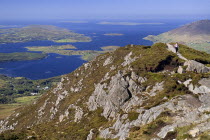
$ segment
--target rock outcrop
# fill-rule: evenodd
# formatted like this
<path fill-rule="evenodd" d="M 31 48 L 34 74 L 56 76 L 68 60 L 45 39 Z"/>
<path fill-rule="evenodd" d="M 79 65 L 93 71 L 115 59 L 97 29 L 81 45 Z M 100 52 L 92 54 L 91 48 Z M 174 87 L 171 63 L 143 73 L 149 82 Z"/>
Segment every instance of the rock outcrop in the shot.
<path fill-rule="evenodd" d="M 210 71 L 210 69 L 203 64 L 195 61 L 193 60 L 189 60 L 185 62 L 184 65 L 185 66 L 187 66 L 187 70 L 186 68 L 187 71 L 191 71 L 199 73 L 206 73 Z"/>

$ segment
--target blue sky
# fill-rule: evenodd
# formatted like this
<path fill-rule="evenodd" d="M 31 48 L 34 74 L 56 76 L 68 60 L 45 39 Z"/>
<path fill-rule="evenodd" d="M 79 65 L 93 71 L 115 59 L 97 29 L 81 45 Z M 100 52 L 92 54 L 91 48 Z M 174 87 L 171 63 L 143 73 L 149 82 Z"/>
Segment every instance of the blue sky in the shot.
<path fill-rule="evenodd" d="M 210 0 L 0 0 L 0 19 L 118 19 L 116 18 L 123 19 L 129 18 L 132 19 L 138 18 L 140 19 L 149 18 L 210 18 Z"/>

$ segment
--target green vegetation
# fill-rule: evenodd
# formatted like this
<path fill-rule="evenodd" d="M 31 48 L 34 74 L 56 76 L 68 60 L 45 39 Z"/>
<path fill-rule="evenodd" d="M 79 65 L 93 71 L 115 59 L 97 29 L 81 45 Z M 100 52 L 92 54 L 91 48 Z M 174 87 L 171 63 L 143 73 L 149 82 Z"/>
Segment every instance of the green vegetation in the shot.
<path fill-rule="evenodd" d="M 91 42 L 87 40 L 88 41 L 83 40 L 85 41 L 79 41 L 75 39 L 59 39 L 61 40 L 57 40 L 54 42 L 60 43 L 64 43 L 73 42 L 71 43 L 78 42 Z"/>
<path fill-rule="evenodd" d="M 100 48 L 104 51 L 113 51 L 119 48 L 121 46 L 105 46 Z"/>
<path fill-rule="evenodd" d="M 57 50 L 61 50 L 72 49 L 77 49 L 75 46 L 71 45 L 62 45 L 58 46 L 39 46 L 25 47 L 30 51 L 38 51 L 47 52 L 52 51 L 53 52 Z"/>
<path fill-rule="evenodd" d="M 4 119 L 10 115 L 10 113 L 11 115 L 13 111 L 21 106 L 20 104 L 15 103 L 13 104 L 0 104 L 0 120 Z"/>
<path fill-rule="evenodd" d="M 177 140 L 190 139 L 192 139 L 192 137 L 188 134 L 189 133 L 187 132 L 193 128 L 193 124 L 191 125 L 190 125 L 182 127 L 176 128 L 175 132 L 177 133 Z"/>
<path fill-rule="evenodd" d="M 89 61 L 96 57 L 97 55 L 107 52 L 112 51 L 118 48 L 120 46 L 108 46 L 102 47 L 100 48 L 104 51 L 87 50 L 71 50 L 74 49 L 78 49 L 75 46 L 71 45 L 63 45 L 59 46 L 39 46 L 25 47 L 30 51 L 40 51 L 44 53 L 56 53 L 62 55 L 81 55 L 81 58 L 84 60 Z"/>
<path fill-rule="evenodd" d="M 9 77 L 2 75 L 0 75 L 0 120 L 5 118 L 9 116 L 13 111 L 23 105 L 29 104 L 35 100 L 40 97 L 40 95 L 44 93 L 47 90 L 58 82 L 60 81 L 60 77 L 51 78 L 47 79 L 39 80 L 30 80 L 23 77 L 14 77 L 16 78 Z"/>
<path fill-rule="evenodd" d="M 132 121 L 137 119 L 139 115 L 139 113 L 135 112 L 130 112 L 129 111 L 128 116 L 129 121 Z"/>
<path fill-rule="evenodd" d="M 209 132 L 203 132 L 205 133 L 201 134 L 200 139 L 201 140 L 209 140 L 210 138 Z"/>
<path fill-rule="evenodd" d="M 39 95 L 35 95 L 37 96 L 27 96 L 19 97 L 15 99 L 16 103 L 8 104 L 0 104 L 0 120 L 4 119 L 10 115 L 17 109 L 24 105 L 30 104 L 31 103 L 36 100 L 41 96 Z"/>
<path fill-rule="evenodd" d="M 198 51 L 194 49 L 190 48 L 185 45 L 179 44 L 180 47 L 179 48 L 180 53 L 185 57 L 191 60 L 194 60 L 200 62 L 204 64 L 210 64 L 210 54 L 209 54 L 205 52 Z"/>
<path fill-rule="evenodd" d="M 40 94 L 57 83 L 60 79 L 60 77 L 51 78 L 47 79 L 39 80 L 30 80 L 23 77 L 15 77 L 17 78 L 8 77 L 4 75 L 0 75 L 0 104 L 2 104 L 15 103 L 25 99 L 26 98 L 17 98 L 20 97 L 33 95 L 30 93 Z M 28 97 L 27 100 L 29 99 Z"/>
<path fill-rule="evenodd" d="M 30 103 L 39 97 L 39 95 L 37 96 L 27 96 L 19 97 L 15 99 L 16 102 L 22 104 L 29 104 Z"/>
<path fill-rule="evenodd" d="M 11 61 L 18 61 L 29 60 L 33 60 L 42 59 L 46 57 L 48 55 L 46 54 L 40 53 L 36 53 L 22 52 L 18 53 L 20 52 L 16 53 L 0 53 L 0 62 Z"/>
<path fill-rule="evenodd" d="M 163 70 L 169 70 L 174 68 L 178 66 L 181 62 L 181 61 L 174 53 L 167 51 L 166 50 L 166 44 L 162 43 L 158 43 L 150 47 L 145 46 L 141 46 L 141 52 L 140 50 L 139 52 L 137 47 L 133 48 L 133 56 L 140 56 L 141 60 L 140 58 L 139 61 L 134 61 L 131 65 L 135 71 L 142 72 L 155 72 Z"/>
<path fill-rule="evenodd" d="M 66 29 L 50 25 L 30 25 L 32 26 L 28 26 L 21 28 L 14 28 L 4 29 L 0 29 L 0 43 L 10 43 L 25 42 L 41 40 L 47 40 L 57 42 L 90 42 L 92 38 L 88 37 L 87 37 L 82 34 L 75 33 Z"/>
<path fill-rule="evenodd" d="M 170 124 L 172 120 L 170 117 L 171 113 L 168 111 L 166 111 L 161 114 L 160 115 L 156 120 L 148 124 L 143 126 L 144 127 L 135 127 L 131 130 L 130 135 L 130 140 L 141 138 L 141 139 L 145 140 L 149 139 L 148 140 L 154 137 L 158 137 L 156 135 L 160 130 L 160 129 L 168 124 Z"/>
<path fill-rule="evenodd" d="M 81 55 L 83 60 L 91 60 L 97 55 L 101 53 L 100 51 L 86 50 L 71 50 L 73 49 L 77 49 L 77 48 L 71 45 L 63 45 L 59 46 L 41 46 L 25 47 L 30 51 L 40 51 L 44 53 L 54 53 L 62 55 Z"/>
<path fill-rule="evenodd" d="M 13 133 L 12 131 L 8 131 L 3 134 L 5 135 L 1 135 L 0 133 L 0 138 L 10 139 L 15 136 L 17 138 L 21 139 L 23 135 L 25 135 L 24 137 L 28 135 L 30 135 L 34 137 L 36 139 L 60 139 L 77 140 L 81 140 L 86 139 L 87 135 L 88 135 L 90 130 L 93 129 L 94 135 L 93 134 L 93 139 L 97 139 L 96 138 L 99 133 L 100 132 L 96 129 L 94 128 L 97 128 L 103 125 L 107 124 L 108 121 L 103 117 L 100 115 L 102 111 L 102 109 L 97 109 L 96 111 L 88 113 L 88 116 L 84 117 L 83 117 L 81 121 L 77 123 L 75 122 L 64 122 L 69 125 L 63 125 L 62 128 L 60 128 L 56 125 L 55 125 L 51 122 L 37 125 L 29 129 L 31 130 L 27 131 L 20 131 Z"/>

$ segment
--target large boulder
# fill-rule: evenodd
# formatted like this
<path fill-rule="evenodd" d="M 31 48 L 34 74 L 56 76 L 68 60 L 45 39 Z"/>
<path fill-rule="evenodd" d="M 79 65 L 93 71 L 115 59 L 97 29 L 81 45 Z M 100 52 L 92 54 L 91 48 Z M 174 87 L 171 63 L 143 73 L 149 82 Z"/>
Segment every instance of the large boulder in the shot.
<path fill-rule="evenodd" d="M 168 43 L 167 42 L 168 50 L 174 52 L 172 53 L 176 53 L 176 50 L 174 46 Z"/>
<path fill-rule="evenodd" d="M 186 70 L 189 71 L 193 71 L 199 73 L 206 73 L 210 71 L 210 69 L 203 64 L 193 60 L 189 60 L 185 62 L 184 65 L 185 66 L 187 66 Z"/>

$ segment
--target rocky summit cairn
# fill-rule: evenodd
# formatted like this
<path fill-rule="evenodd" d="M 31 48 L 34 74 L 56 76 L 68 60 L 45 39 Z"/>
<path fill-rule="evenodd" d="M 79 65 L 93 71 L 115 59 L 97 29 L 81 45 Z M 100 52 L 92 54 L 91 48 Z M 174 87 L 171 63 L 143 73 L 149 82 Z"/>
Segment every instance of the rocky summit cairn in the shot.
<path fill-rule="evenodd" d="M 72 73 L 62 76 L 60 83 L 44 94 L 36 101 L 32 104 L 23 107 L 17 110 L 10 116 L 4 120 L 0 120 L 0 139 L 40 139 L 85 140 L 110 139 L 124 140 L 128 139 L 135 140 L 144 139 L 148 140 L 177 139 L 183 140 L 200 139 L 210 139 L 210 76 L 209 69 L 206 65 L 210 64 L 210 55 L 205 53 L 194 50 L 186 46 L 180 44 L 179 52 L 176 54 L 170 44 L 157 43 L 151 46 L 129 45 L 117 49 L 117 50 L 100 55 L 93 60 L 80 67 Z"/>

